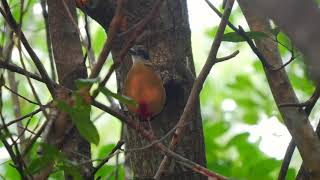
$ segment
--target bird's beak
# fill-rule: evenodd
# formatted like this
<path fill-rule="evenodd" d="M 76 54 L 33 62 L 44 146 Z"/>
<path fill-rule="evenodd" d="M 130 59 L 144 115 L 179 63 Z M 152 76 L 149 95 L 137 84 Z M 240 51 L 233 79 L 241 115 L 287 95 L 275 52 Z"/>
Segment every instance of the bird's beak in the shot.
<path fill-rule="evenodd" d="M 128 51 L 128 54 L 131 55 L 136 55 L 138 53 L 132 48 L 131 47 Z"/>

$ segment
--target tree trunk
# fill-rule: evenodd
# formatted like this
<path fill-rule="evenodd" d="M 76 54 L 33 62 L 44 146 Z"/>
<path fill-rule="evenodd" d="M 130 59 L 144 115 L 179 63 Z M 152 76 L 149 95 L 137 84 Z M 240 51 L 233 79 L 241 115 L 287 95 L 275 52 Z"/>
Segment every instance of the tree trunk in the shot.
<path fill-rule="evenodd" d="M 161 6 L 160 11 L 145 28 L 144 32 L 136 42 L 137 45 L 143 45 L 148 51 L 155 69 L 161 75 L 167 95 L 166 103 L 163 111 L 152 120 L 151 124 L 156 137 L 161 138 L 172 129 L 176 125 L 185 106 L 193 83 L 195 74 L 191 46 L 191 34 L 188 19 L 187 5 L 186 0 L 176 0 L 174 1 L 164 1 Z M 199 103 L 197 101 L 196 108 L 192 115 L 192 120 L 187 129 L 184 137 L 178 146 L 176 152 L 187 158 L 205 166 L 206 165 L 205 150 L 201 116 Z M 160 163 L 164 156 L 158 151 L 152 148 L 146 149 L 129 153 L 128 155 L 133 173 L 136 179 L 152 179 L 156 172 Z M 88 0 L 85 5 L 78 4 L 82 10 L 99 23 L 107 32 L 112 18 L 113 17 L 116 4 L 116 0 Z M 127 0 L 125 4 L 124 14 L 129 28 L 142 19 L 149 13 L 154 2 L 153 0 L 139 0 L 131 1 Z M 169 168 L 162 177 L 162 179 L 207 179 L 207 177 L 197 174 L 173 161 Z M 132 129 L 126 127 L 126 149 L 143 147 L 149 143 L 140 136 Z M 127 72 L 131 66 L 131 58 L 127 56 L 116 72 L 118 88 L 122 91 Z M 113 44 L 112 49 L 113 60 L 116 60 L 123 45 L 126 40 L 118 38 Z M 168 145 L 172 138 L 172 134 L 163 140 L 164 144 Z"/>
<path fill-rule="evenodd" d="M 75 80 L 88 77 L 87 76 L 86 68 L 83 59 L 82 51 L 79 36 L 77 29 L 77 20 L 75 3 L 74 1 L 48 0 L 48 13 L 50 33 L 55 63 L 60 84 L 65 87 L 70 89 L 75 90 Z M 82 177 L 88 177 L 92 169 L 92 163 L 88 163 L 91 156 L 90 143 L 81 137 L 77 129 L 73 126 L 70 117 L 63 119 L 67 125 L 63 126 L 55 125 L 56 129 L 51 129 L 48 138 L 49 143 L 59 141 L 59 139 L 64 139 L 59 145 L 52 143 L 60 147 L 64 153 L 68 156 L 68 158 L 77 164 L 82 164 L 80 166 Z M 65 173 L 66 179 L 73 179 L 67 174 Z M 60 120 L 55 119 L 53 123 L 56 123 Z M 59 131 L 63 131 L 63 133 L 59 133 Z M 48 128 L 53 128 L 49 126 Z M 66 128 L 71 127 L 73 128 Z"/>
<path fill-rule="evenodd" d="M 144 32 L 136 44 L 144 46 L 150 54 L 150 58 L 156 70 L 162 77 L 166 91 L 167 97 L 165 106 L 162 112 L 151 121 L 153 131 L 158 139 L 162 137 L 176 125 L 184 108 L 192 86 L 194 79 L 189 77 L 187 72 L 192 72 L 194 77 L 194 70 L 191 46 L 191 36 L 188 18 L 187 5 L 185 0 L 179 1 L 165 1 L 161 6 L 160 11 L 147 26 Z M 196 110 L 192 115 L 192 122 L 188 126 L 187 131 L 185 136 L 178 146 L 177 152 L 187 158 L 205 166 L 206 163 L 202 124 L 200 110 L 199 101 L 196 106 Z M 129 157 L 133 173 L 136 179 L 148 179 L 154 176 L 164 156 L 155 149 L 150 148 L 129 153 Z M 139 0 L 135 1 L 127 1 L 125 14 L 128 19 L 129 28 L 148 14 L 152 6 L 154 1 Z M 168 169 L 162 177 L 164 179 L 206 179 L 206 177 L 193 173 L 191 170 L 181 166 L 173 161 Z M 127 128 L 127 133 L 125 138 L 127 149 L 143 147 L 149 143 L 132 129 Z M 128 70 L 131 66 L 131 58 L 127 56 L 124 62 L 116 72 L 118 83 L 118 87 L 123 91 L 123 85 Z M 114 45 L 112 51 L 114 59 L 116 61 L 122 45 L 124 44 L 124 40 L 118 40 Z M 172 134 L 163 141 L 164 144 L 168 145 L 172 137 Z"/>
<path fill-rule="evenodd" d="M 320 169 L 319 165 L 320 157 L 320 147 L 319 140 L 311 125 L 305 112 L 300 107 L 285 107 L 281 108 L 279 105 L 283 103 L 287 103 L 298 104 L 299 102 L 286 73 L 284 68 L 278 71 L 274 71 L 267 68 L 264 68 L 269 85 L 273 95 L 274 99 L 278 106 L 281 116 L 296 145 L 303 160 L 305 166 L 312 177 L 312 179 L 320 179 Z M 271 34 L 271 27 L 268 19 L 256 11 L 256 6 L 252 6 L 251 1 L 247 0 L 238 0 L 238 2 L 251 30 L 256 31 L 263 32 Z M 269 38 L 261 40 L 256 40 L 257 47 L 266 59 L 267 63 L 273 66 L 278 67 L 282 66 L 282 61 L 276 43 Z"/>

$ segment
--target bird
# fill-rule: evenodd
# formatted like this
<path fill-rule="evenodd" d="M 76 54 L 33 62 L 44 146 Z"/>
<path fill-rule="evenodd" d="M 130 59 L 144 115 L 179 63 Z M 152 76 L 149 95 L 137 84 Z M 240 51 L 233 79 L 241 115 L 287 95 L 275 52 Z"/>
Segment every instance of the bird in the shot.
<path fill-rule="evenodd" d="M 151 118 L 155 116 L 161 112 L 165 104 L 166 98 L 166 94 L 164 86 L 160 75 L 156 73 L 152 67 L 152 64 L 148 52 L 140 48 L 131 48 L 128 52 L 132 58 L 132 65 L 130 69 L 127 74 L 124 86 L 124 95 L 134 100 L 138 105 L 127 105 L 129 112 L 137 114 L 142 121 L 151 120 Z"/>

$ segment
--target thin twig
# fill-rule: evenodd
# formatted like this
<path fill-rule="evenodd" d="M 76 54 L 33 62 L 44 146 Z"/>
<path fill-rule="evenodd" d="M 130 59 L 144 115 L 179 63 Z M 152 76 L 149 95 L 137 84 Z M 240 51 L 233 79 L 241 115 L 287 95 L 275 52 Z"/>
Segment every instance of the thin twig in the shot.
<path fill-rule="evenodd" d="M 121 149 L 121 148 L 124 143 L 123 141 L 119 141 L 116 145 L 102 161 L 95 167 L 94 168 L 92 171 L 89 179 L 93 178 L 96 172 L 103 166 L 105 165 L 103 164 L 106 164 L 112 156 L 117 150 Z"/>
<path fill-rule="evenodd" d="M 47 112 L 45 107 L 42 104 L 40 98 L 37 93 L 34 86 L 33 85 L 31 81 L 30 77 L 26 76 L 28 83 L 30 86 L 32 92 L 37 102 L 38 103 L 43 114 L 46 119 L 45 123 L 43 125 L 39 131 L 37 133 L 29 142 L 26 146 L 23 152 L 22 153 L 22 157 L 23 157 L 27 154 L 34 144 L 35 142 L 40 136 L 44 130 L 46 126 L 48 121 L 49 121 L 49 116 Z M 19 42 L 17 47 L 18 47 L 20 59 L 20 61 L 24 69 L 26 70 L 26 67 L 23 60 L 21 52 L 22 52 L 20 44 L 20 42 Z"/>
<path fill-rule="evenodd" d="M 87 54 L 89 61 L 89 67 L 93 68 L 91 67 L 94 65 L 95 61 L 94 50 L 93 52 L 91 39 L 90 28 L 90 24 L 88 20 L 88 16 L 87 14 L 83 15 L 85 16 L 85 28 L 87 43 Z"/>
<path fill-rule="evenodd" d="M 51 77 L 54 82 L 56 81 L 56 74 L 54 61 L 53 57 L 53 53 L 52 49 L 51 42 L 50 30 L 48 20 L 48 13 L 46 7 L 47 3 L 46 0 L 41 0 L 40 2 L 42 10 L 42 15 L 44 20 L 46 36 L 46 41 L 48 53 L 49 57 L 51 73 Z"/>
<path fill-rule="evenodd" d="M 233 6 L 234 0 L 228 0 L 226 6 L 224 13 L 222 16 L 214 41 L 212 44 L 211 49 L 205 64 L 202 69 L 199 75 L 194 82 L 192 89 L 183 112 L 177 124 L 178 127 L 191 121 L 190 114 L 194 111 L 196 103 L 204 83 L 213 66 L 217 62 L 216 59 L 217 53 L 220 46 L 225 29 Z M 177 128 L 177 129 L 173 137 L 169 146 L 170 150 L 175 151 L 177 145 L 182 138 L 185 130 L 185 128 Z M 160 179 L 162 172 L 166 169 L 169 164 L 170 159 L 166 155 L 160 165 L 153 179 Z"/>
<path fill-rule="evenodd" d="M 0 68 L 6 69 L 12 72 L 13 72 L 23 75 L 28 76 L 33 79 L 44 83 L 45 81 L 39 76 L 35 74 L 25 70 L 18 66 L 12 63 L 8 62 L 5 61 L 0 58 Z"/>
<path fill-rule="evenodd" d="M 31 149 L 36 141 L 41 135 L 45 129 L 49 121 L 47 120 L 45 120 L 45 121 L 38 131 L 29 142 L 26 146 L 26 147 L 22 153 L 21 152 L 22 157 L 25 157 L 27 154 Z"/>
<path fill-rule="evenodd" d="M 26 76 L 25 76 L 28 82 L 28 84 L 29 84 L 34 97 L 35 97 L 36 101 L 37 101 L 37 105 L 39 105 L 41 109 L 42 112 L 47 119 L 48 119 L 49 116 L 48 115 L 44 107 L 41 102 L 41 100 L 37 92 L 36 91 L 34 86 L 31 81 L 30 77 Z M 17 46 L 18 47 L 20 60 L 22 66 L 26 71 L 26 67 L 22 57 L 22 50 L 20 44 L 21 46 L 20 41 Z"/>
<path fill-rule="evenodd" d="M 18 135 L 17 140 L 16 138 L 15 142 L 18 142 L 19 139 L 21 143 L 21 141 L 24 142 L 25 138 L 25 133 L 24 135 L 25 131 L 26 131 L 30 132 L 29 128 L 28 130 L 29 123 L 30 125 L 31 119 L 33 117 L 30 117 L 27 122 L 25 126 L 25 127 L 21 124 L 22 125 L 18 124 L 17 123 L 17 128 L 20 129 L 21 129 L 21 131 Z M 25 148 L 20 149 L 22 150 Z M 31 132 L 32 133 L 33 135 L 33 132 Z"/>
<path fill-rule="evenodd" d="M 8 128 L 5 124 L 5 121 L 3 117 L 2 112 L 0 112 L 0 118 L 2 122 L 4 129 L 6 135 L 5 135 L 0 132 L 0 138 L 5 147 L 9 154 L 11 158 L 14 163 L 16 168 L 23 179 L 27 179 L 27 178 L 24 171 L 24 163 L 17 145 L 15 141 L 14 141 L 12 136 Z M 15 151 L 13 150 L 5 138 L 3 137 L 8 136 L 9 136 L 13 144 L 13 146 L 15 149 Z"/>
<path fill-rule="evenodd" d="M 279 67 L 277 68 L 271 69 L 274 71 L 278 71 L 282 69 L 288 65 L 300 55 L 295 56 L 294 47 L 291 41 L 291 46 L 290 50 L 289 47 L 288 47 L 284 44 L 282 42 L 278 41 L 277 37 L 276 35 L 276 39 L 274 39 L 270 37 L 270 39 L 271 39 L 285 48 L 290 51 L 291 55 L 290 59 L 288 60 L 290 61 L 288 61 Z"/>
<path fill-rule="evenodd" d="M 272 65 L 268 64 L 267 61 L 263 55 L 255 45 L 251 38 L 250 37 L 249 38 L 240 25 L 239 28 L 235 27 L 228 19 L 227 24 L 230 28 L 244 39 L 261 62 L 264 66 L 265 67 L 270 69 L 274 69 Z M 222 17 L 222 13 L 208 0 L 205 0 L 209 7 L 220 17 Z"/>
<path fill-rule="evenodd" d="M 40 105 L 38 103 L 31 100 L 23 96 L 17 92 L 16 92 L 7 86 L 5 85 L 2 86 L 13 94 L 25 100 L 30 103 L 36 105 Z"/>
<path fill-rule="evenodd" d="M 98 87 L 93 93 L 92 97 L 95 98 L 99 93 L 101 88 L 104 87 L 107 82 L 110 78 L 115 69 L 123 62 L 123 60 L 127 54 L 128 51 L 130 47 L 132 47 L 134 45 L 135 41 L 142 33 L 145 29 L 146 25 L 150 22 L 159 10 L 159 9 L 161 5 L 164 0 L 157 0 L 154 4 L 152 8 L 145 18 L 144 18 L 136 24 L 134 31 L 133 31 L 128 39 L 124 44 L 123 48 L 120 50 L 118 58 L 111 66 L 107 74 L 103 80 L 99 83 Z M 90 78 L 94 78 L 96 77 L 92 77 Z"/>
<path fill-rule="evenodd" d="M 117 180 L 118 180 L 119 174 L 119 165 L 120 167 L 119 160 L 119 154 L 121 153 L 117 153 L 115 159 L 116 157 L 116 165 L 114 173 L 115 178 L 114 176 L 114 179 Z M 124 141 L 123 138 L 123 129 L 124 131 L 123 127 L 123 123 L 121 121 L 121 127 L 120 136 L 120 140 L 118 141 Z M 112 106 L 111 104 L 111 108 L 113 108 Z"/>
<path fill-rule="evenodd" d="M 169 131 L 159 139 L 148 144 L 142 147 L 127 149 L 126 148 L 125 153 L 131 153 L 137 151 L 146 150 L 144 149 L 150 148 L 155 144 L 159 142 L 161 142 L 167 138 L 169 136 L 174 133 L 177 128 L 184 128 L 182 127 L 186 126 L 191 123 L 190 121 L 188 124 L 184 124 L 183 126 L 179 127 L 177 125 Z"/>
<path fill-rule="evenodd" d="M 11 121 L 8 123 L 6 123 L 6 126 L 9 126 L 25 119 L 29 117 L 31 117 L 40 112 L 41 112 L 41 108 L 39 108 L 34 111 L 23 116 Z M 3 129 L 3 125 L 1 125 L 0 128 L 0 130 Z"/>
<path fill-rule="evenodd" d="M 217 58 L 216 61 L 216 63 L 220 63 L 221 62 L 226 61 L 233 58 L 239 54 L 239 50 L 236 51 L 229 55 L 221 58 Z"/>
<path fill-rule="evenodd" d="M 6 0 L 1 0 L 4 10 L 5 14 L 2 14 L 10 26 L 15 32 L 17 34 L 19 34 L 20 31 L 20 35 L 21 41 L 25 48 L 28 53 L 33 61 L 46 85 L 52 97 L 55 97 L 54 89 L 54 85 L 47 72 L 44 67 L 39 58 L 31 47 L 26 38 L 24 34 L 19 27 L 17 23 L 11 13 L 10 8 Z"/>
<path fill-rule="evenodd" d="M 3 126 L 3 130 L 4 130 L 6 135 L 8 135 L 12 142 L 15 152 L 15 156 L 17 164 L 16 164 L 23 179 L 28 179 L 23 169 L 24 169 L 25 165 L 24 160 L 21 155 L 20 150 L 17 143 L 14 140 L 11 133 L 6 125 L 4 118 L 2 115 L 2 110 L 1 113 L 0 113 Z M 19 26 L 17 27 L 18 31 L 16 33 L 18 37 L 18 41 L 20 42 L 21 29 L 23 16 L 24 14 L 24 0 L 21 0 L 20 3 L 20 9 Z M 2 4 L 6 13 L 7 16 L 6 17 L 10 19 L 10 14 L 12 18 L 12 16 L 10 10 L 5 8 L 9 8 L 8 5 L 5 0 L 2 0 Z M 10 21 L 9 23 L 7 18 L 7 22 L 10 26 Z M 23 136 L 23 132 L 21 135 Z"/>
<path fill-rule="evenodd" d="M 16 82 L 16 77 L 14 72 L 9 71 L 7 72 L 8 76 L 8 81 L 10 88 L 8 87 L 4 84 L 2 84 L 6 89 L 12 92 L 11 94 L 11 98 L 14 105 L 14 113 L 16 118 L 21 116 L 21 109 L 18 92 L 18 82 Z M 11 61 L 12 51 L 14 46 L 13 33 L 8 24 L 5 24 L 5 35 L 7 40 L 1 53 L 0 56 L 2 55 L 4 59 L 4 61 L 9 62 Z M 24 134 L 21 130 L 21 129 L 17 127 L 17 131 L 19 136 L 21 136 L 22 141 L 23 140 L 25 139 Z M 22 143 L 20 146 L 20 150 L 24 148 L 24 144 Z M 22 127 L 22 122 L 18 122 L 17 125 L 17 126 L 21 125 Z M 23 6 L 22 4 L 21 7 L 23 10 Z M 24 1 L 21 1 L 21 5 L 23 2 Z M 21 17 L 22 15 L 24 13 L 21 13 Z"/>
<path fill-rule="evenodd" d="M 291 139 L 286 151 L 285 155 L 283 159 L 278 177 L 278 180 L 285 180 L 287 174 L 294 150 L 295 150 L 296 145 L 293 139 Z M 303 104 L 305 108 L 304 110 L 308 117 L 314 107 L 320 96 L 320 84 L 318 84 L 314 92 L 310 98 L 305 103 L 301 103 Z M 318 135 L 319 133 L 320 123 L 318 123 L 316 131 Z M 295 104 L 290 104 L 293 105 Z"/>
<path fill-rule="evenodd" d="M 22 131 L 26 131 L 30 133 L 31 134 L 35 135 L 36 134 L 35 131 L 31 130 L 28 128 L 27 129 L 27 125 L 31 122 L 32 117 L 30 117 L 27 122 L 26 127 L 20 126 L 18 126 L 18 128 L 24 130 Z M 23 140 L 20 139 L 20 142 L 23 141 Z M 16 141 L 20 138 L 18 137 Z M 27 140 L 24 140 L 24 142 L 25 141 Z"/>
<path fill-rule="evenodd" d="M 296 57 L 295 56 L 291 56 L 290 60 L 289 61 L 285 63 L 281 66 L 277 68 L 271 69 L 274 71 L 278 71 L 282 69 L 288 65 L 296 59 Z"/>
<path fill-rule="evenodd" d="M 113 17 L 109 27 L 108 36 L 107 40 L 106 41 L 104 44 L 103 50 L 101 52 L 98 58 L 97 63 L 93 68 L 92 72 L 89 77 L 90 78 L 97 78 L 111 50 L 111 46 L 120 28 L 121 22 L 123 17 L 122 13 L 123 9 L 124 0 L 118 0 L 117 3 L 117 5 L 114 17 Z"/>
<path fill-rule="evenodd" d="M 227 178 L 211 171 L 208 169 L 190 160 L 185 158 L 178 154 L 172 151 L 166 147 L 158 140 L 156 138 L 154 135 L 140 125 L 139 124 L 139 123 L 132 119 L 126 119 L 129 117 L 127 117 L 121 113 L 112 109 L 108 107 L 103 104 L 96 101 L 93 101 L 92 105 L 108 113 L 117 118 L 128 126 L 136 131 L 143 137 L 150 142 L 158 142 L 152 145 L 162 152 L 167 156 L 173 158 L 182 162 L 186 165 L 188 165 L 185 167 L 191 168 L 193 171 L 209 177 L 215 178 L 218 180 L 223 180 L 227 179 Z"/>

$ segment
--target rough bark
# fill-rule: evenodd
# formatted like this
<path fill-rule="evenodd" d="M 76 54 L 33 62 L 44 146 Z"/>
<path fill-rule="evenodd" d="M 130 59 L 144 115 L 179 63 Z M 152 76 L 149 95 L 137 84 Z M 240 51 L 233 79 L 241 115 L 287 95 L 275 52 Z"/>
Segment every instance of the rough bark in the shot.
<path fill-rule="evenodd" d="M 176 1 L 165 1 L 162 6 L 159 13 L 147 27 L 142 35 L 136 44 L 143 45 L 149 52 L 155 69 L 162 77 L 166 91 L 167 97 L 166 103 L 163 111 L 152 120 L 153 131 L 159 139 L 175 126 L 183 110 L 190 92 L 194 79 L 190 78 L 195 76 L 191 46 L 191 34 L 188 19 L 187 5 L 185 0 L 178 0 Z M 177 148 L 177 152 L 185 157 L 202 165 L 206 163 L 202 124 L 200 112 L 200 106 L 198 101 L 196 110 L 192 115 L 192 123 L 188 125 L 188 129 L 184 138 Z M 155 173 L 164 156 L 155 149 L 151 148 L 128 154 L 133 173 L 137 179 L 151 179 Z M 113 15 L 116 3 L 111 0 L 106 1 L 96 0 L 92 0 L 80 8 L 103 26 L 108 33 L 108 27 Z M 150 0 L 137 0 L 135 1 L 126 1 L 124 14 L 127 20 L 129 28 L 147 15 L 151 8 L 154 1 Z M 207 179 L 207 178 L 194 173 L 190 170 L 182 167 L 173 161 L 168 172 L 161 178 L 166 179 Z M 126 127 L 126 148 L 130 149 L 144 146 L 149 143 L 131 129 Z M 131 59 L 127 56 L 123 63 L 116 71 L 118 87 L 122 90 L 126 75 L 131 65 Z M 121 48 L 124 43 L 125 35 L 121 38 L 118 38 L 113 45 L 112 52 L 114 61 L 118 56 Z M 164 144 L 168 144 L 172 136 L 172 134 L 164 140 Z M 101 4 L 97 7 L 93 4 Z M 194 74 L 187 74 L 191 72 Z"/>
<path fill-rule="evenodd" d="M 163 80 L 167 95 L 166 104 L 162 112 L 152 120 L 152 127 L 155 134 L 159 138 L 163 136 L 176 125 L 186 103 L 193 81 L 184 72 L 188 72 L 187 69 L 182 70 L 181 68 L 185 68 L 193 70 L 190 34 L 186 1 L 165 1 L 160 9 L 160 12 L 148 26 L 143 34 L 143 38 L 139 39 L 139 45 L 143 45 L 149 52 L 155 68 L 161 76 Z M 177 149 L 177 152 L 187 158 L 203 165 L 206 163 L 205 156 L 202 127 L 199 103 L 197 103 L 197 109 L 192 115 L 192 122 L 189 127 L 184 138 Z M 139 179 L 151 178 L 156 172 L 163 157 L 157 150 L 150 148 L 136 152 L 130 154 L 131 167 L 136 178 Z M 149 11 L 153 1 L 140 0 L 138 1 L 129 1 L 126 5 L 127 13 L 131 15 L 128 18 L 129 27 L 144 17 Z M 207 179 L 204 177 L 193 173 L 177 164 L 173 161 L 171 167 L 162 179 Z M 127 149 L 141 147 L 149 143 L 141 137 L 134 131 L 134 130 L 127 128 L 126 145 Z M 117 76 L 119 81 L 118 85 L 122 89 L 126 74 L 131 64 L 130 58 L 126 58 L 123 65 L 117 71 Z M 116 59 L 123 42 L 119 40 L 113 48 L 113 57 Z M 170 136 L 164 140 L 164 144 L 168 144 L 172 136 Z"/>
<path fill-rule="evenodd" d="M 194 77 L 194 69 L 191 45 L 191 34 L 188 19 L 187 5 L 185 0 L 177 1 L 165 1 L 162 5 L 158 14 L 147 27 L 142 35 L 136 44 L 142 45 L 149 51 L 154 68 L 162 77 L 166 91 L 167 97 L 165 106 L 162 112 L 153 119 L 151 123 L 155 134 L 159 139 L 175 126 L 184 108 L 194 80 L 187 72 L 192 72 Z M 202 165 L 206 164 L 202 124 L 200 111 L 199 101 L 196 106 L 196 110 L 192 115 L 192 123 L 188 124 L 187 132 L 182 142 L 178 145 L 177 152 L 185 157 Z M 163 157 L 158 151 L 152 148 L 148 148 L 143 150 L 131 153 L 129 156 L 134 177 L 138 179 L 151 179 L 154 175 Z M 135 1 L 126 1 L 125 8 L 125 14 L 129 28 L 148 14 L 152 6 L 154 1 L 150 0 L 137 0 Z M 173 161 L 170 168 L 161 179 L 208 179 L 189 170 L 183 167 Z M 141 147 L 149 143 L 138 135 L 134 130 L 127 128 L 126 145 L 128 149 Z M 116 74 L 119 88 L 122 89 L 125 78 L 128 71 L 131 66 L 131 58 L 126 57 L 123 64 L 117 69 Z M 98 21 L 107 31 L 110 20 L 101 21 L 101 14 L 91 12 L 101 12 L 99 7 L 90 5 L 90 1 L 88 6 L 82 9 L 85 11 L 94 19 Z M 124 39 L 119 38 L 113 45 L 112 52 L 114 61 L 118 56 L 121 48 L 124 43 Z M 172 134 L 164 140 L 164 144 L 168 144 L 171 139 Z M 115 8 L 108 7 L 109 12 L 102 17 L 112 18 L 107 15 Z M 116 4 L 109 1 L 105 1 L 111 4 Z M 97 0 L 92 1 L 98 4 Z"/>

